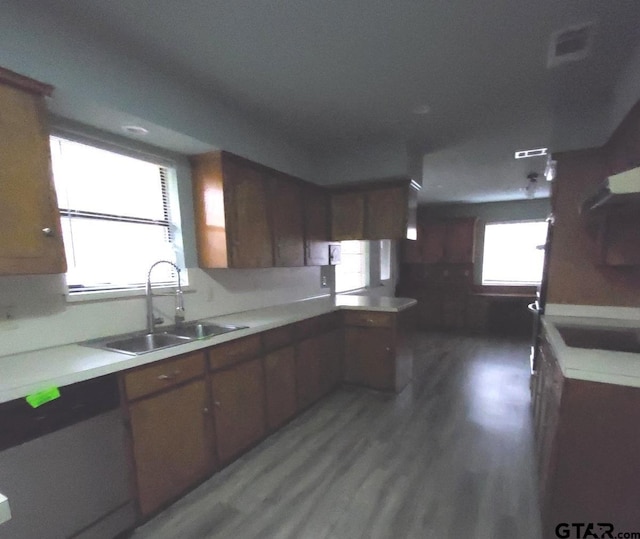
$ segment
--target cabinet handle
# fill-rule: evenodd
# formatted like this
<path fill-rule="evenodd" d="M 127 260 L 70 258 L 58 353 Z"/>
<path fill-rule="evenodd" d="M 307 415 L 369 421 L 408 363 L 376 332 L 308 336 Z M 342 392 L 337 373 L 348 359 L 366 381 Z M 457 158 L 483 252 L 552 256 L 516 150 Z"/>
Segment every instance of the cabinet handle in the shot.
<path fill-rule="evenodd" d="M 49 227 L 46 227 L 42 229 L 42 233 L 47 237 L 53 237 L 54 235 L 53 229 Z"/>
<path fill-rule="evenodd" d="M 386 351 L 389 352 L 391 351 L 391 348 L 390 347 L 386 347 Z"/>
<path fill-rule="evenodd" d="M 365 322 L 370 323 L 374 323 L 374 320 L 369 318 L 365 320 L 367 321 Z"/>
<path fill-rule="evenodd" d="M 218 407 L 220 407 L 221 403 L 218 401 L 214 401 L 214 405 Z"/>
<path fill-rule="evenodd" d="M 164 380 L 165 381 L 174 379 L 180 375 L 180 371 L 179 370 L 175 370 L 172 374 L 162 374 L 158 376 L 159 381 L 160 380 Z"/>
<path fill-rule="evenodd" d="M 205 407 L 203 410 L 203 414 L 209 414 L 210 412 L 209 408 Z"/>

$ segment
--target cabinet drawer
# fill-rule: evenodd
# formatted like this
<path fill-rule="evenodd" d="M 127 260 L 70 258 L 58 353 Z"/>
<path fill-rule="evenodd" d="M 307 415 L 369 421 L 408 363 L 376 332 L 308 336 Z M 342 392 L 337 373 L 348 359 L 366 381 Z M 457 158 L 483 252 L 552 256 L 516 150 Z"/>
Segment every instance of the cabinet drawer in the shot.
<path fill-rule="evenodd" d="M 394 322 L 394 314 L 385 312 L 363 311 L 345 311 L 344 316 L 345 324 L 349 326 L 380 327 L 392 327 Z"/>
<path fill-rule="evenodd" d="M 249 359 L 259 355 L 261 351 L 261 342 L 260 335 L 256 334 L 251 336 L 231 341 L 214 347 L 209 350 L 209 367 L 213 370 L 237 363 L 237 362 Z"/>
<path fill-rule="evenodd" d="M 334 330 L 340 327 L 340 318 L 338 312 L 335 312 L 311 318 L 298 323 L 296 326 L 296 337 L 301 340 L 318 334 Z"/>
<path fill-rule="evenodd" d="M 131 400 L 177 385 L 189 379 L 204 375 L 205 369 L 203 352 L 196 352 L 162 361 L 130 371 L 124 374 L 124 384 L 127 398 Z"/>
<path fill-rule="evenodd" d="M 293 343 L 294 339 L 294 325 L 288 325 L 267 331 L 261 334 L 265 351 L 268 352 L 282 348 Z"/>

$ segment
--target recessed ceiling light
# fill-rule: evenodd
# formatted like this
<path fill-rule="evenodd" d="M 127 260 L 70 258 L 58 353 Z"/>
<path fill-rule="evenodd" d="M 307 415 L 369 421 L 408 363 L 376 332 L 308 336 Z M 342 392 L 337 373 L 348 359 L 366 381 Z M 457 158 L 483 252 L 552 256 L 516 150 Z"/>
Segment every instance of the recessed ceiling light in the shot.
<path fill-rule="evenodd" d="M 413 110 L 412 108 L 412 113 L 418 115 L 423 115 L 428 114 L 431 110 L 431 106 L 425 104 L 423 105 L 416 106 Z"/>
<path fill-rule="evenodd" d="M 130 134 L 143 136 L 148 134 L 149 130 L 143 127 L 135 125 L 123 125 L 122 128 L 125 131 Z"/>
<path fill-rule="evenodd" d="M 516 151 L 514 155 L 515 159 L 519 159 L 532 157 L 543 156 L 547 155 L 548 148 L 537 148 L 539 149 L 524 150 L 520 151 Z"/>

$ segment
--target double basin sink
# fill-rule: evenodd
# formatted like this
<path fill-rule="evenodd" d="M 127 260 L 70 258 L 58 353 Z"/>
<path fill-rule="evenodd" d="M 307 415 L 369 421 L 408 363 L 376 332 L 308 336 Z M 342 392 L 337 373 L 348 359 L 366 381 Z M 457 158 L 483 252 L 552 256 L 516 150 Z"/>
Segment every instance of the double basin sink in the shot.
<path fill-rule="evenodd" d="M 195 321 L 167 328 L 161 332 L 149 333 L 138 333 L 107 337 L 79 343 L 85 346 L 132 355 L 138 355 L 198 340 L 209 338 L 226 333 L 246 328 L 248 326 L 222 325 Z"/>

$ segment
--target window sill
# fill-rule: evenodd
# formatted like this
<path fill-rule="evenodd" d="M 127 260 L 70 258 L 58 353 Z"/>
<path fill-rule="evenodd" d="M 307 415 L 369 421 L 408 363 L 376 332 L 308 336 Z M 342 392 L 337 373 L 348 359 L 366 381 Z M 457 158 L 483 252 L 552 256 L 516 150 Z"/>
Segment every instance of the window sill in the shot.
<path fill-rule="evenodd" d="M 143 297 L 146 297 L 146 291 L 144 287 L 122 290 L 94 291 L 68 293 L 64 295 L 67 303 L 77 303 L 110 301 Z M 175 292 L 176 288 L 172 286 L 163 286 L 161 287 L 153 287 L 153 294 L 165 294 Z M 182 290 L 184 294 L 196 293 L 195 289 L 189 286 L 183 286 Z"/>

